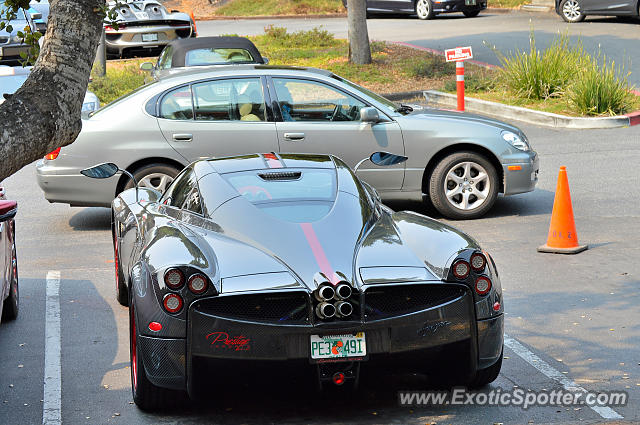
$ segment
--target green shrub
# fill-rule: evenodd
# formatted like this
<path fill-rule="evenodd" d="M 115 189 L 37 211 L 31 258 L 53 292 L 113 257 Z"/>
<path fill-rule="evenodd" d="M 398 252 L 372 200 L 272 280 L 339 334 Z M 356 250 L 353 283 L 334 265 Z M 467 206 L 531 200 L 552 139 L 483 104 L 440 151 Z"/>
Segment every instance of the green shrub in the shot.
<path fill-rule="evenodd" d="M 109 67 L 106 76 L 94 77 L 92 82 L 89 85 L 89 90 L 95 93 L 100 100 L 101 104 L 104 105 L 130 92 L 144 84 L 144 80 L 148 73 L 141 71 L 137 62 L 132 64 L 128 64 L 117 68 L 113 67 Z"/>
<path fill-rule="evenodd" d="M 581 114 L 586 115 L 617 115 L 624 114 L 631 110 L 634 102 L 634 95 L 628 82 L 629 73 L 624 74 L 624 67 L 616 69 L 616 65 L 614 61 L 607 63 L 606 57 L 602 56 L 602 60 L 594 59 L 583 70 L 569 89 L 567 97 L 571 107 Z"/>
<path fill-rule="evenodd" d="M 494 79 L 483 73 L 475 73 L 471 74 L 465 75 L 465 92 L 473 92 L 490 91 L 494 89 L 496 85 L 496 83 Z M 457 88 L 456 79 L 450 79 L 445 82 L 444 90 L 448 92 L 456 92 Z"/>
<path fill-rule="evenodd" d="M 580 42 L 575 46 L 570 46 L 568 33 L 560 34 L 554 38 L 550 46 L 542 52 L 537 50 L 533 30 L 530 32 L 530 47 L 529 52 L 519 51 L 505 55 L 494 49 L 502 65 L 501 74 L 501 79 L 508 90 L 520 97 L 531 99 L 546 99 L 550 97 L 559 97 L 563 95 L 574 78 L 589 60 L 589 56 L 584 50 Z"/>
<path fill-rule="evenodd" d="M 267 40 L 273 45 L 280 47 L 290 47 L 294 48 L 311 47 L 330 47 L 340 44 L 329 31 L 316 27 L 307 31 L 300 31 L 288 33 L 286 28 L 280 27 L 275 27 L 271 25 L 264 28 Z"/>
<path fill-rule="evenodd" d="M 413 63 L 410 67 L 409 73 L 412 77 L 437 78 L 447 76 L 455 75 L 455 64 L 452 62 L 445 62 L 442 58 L 434 56 L 427 56 Z"/>

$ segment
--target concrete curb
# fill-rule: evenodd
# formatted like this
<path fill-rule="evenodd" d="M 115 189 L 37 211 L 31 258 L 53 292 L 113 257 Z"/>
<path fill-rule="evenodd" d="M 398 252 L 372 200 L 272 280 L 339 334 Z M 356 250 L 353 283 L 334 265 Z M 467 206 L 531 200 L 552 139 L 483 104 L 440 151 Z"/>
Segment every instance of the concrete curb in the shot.
<path fill-rule="evenodd" d="M 640 110 L 627 115 L 608 117 L 596 117 L 592 118 L 578 117 L 572 117 L 514 106 L 467 97 L 464 102 L 466 111 L 495 116 L 504 119 L 513 119 L 529 123 L 557 128 L 580 129 L 600 129 L 626 127 L 640 124 Z M 457 106 L 457 95 L 431 90 L 422 92 L 426 101 L 432 103 L 446 107 L 453 108 Z"/>
<path fill-rule="evenodd" d="M 196 21 L 219 20 L 248 20 L 271 19 L 317 19 L 340 18 L 347 18 L 347 12 L 342 13 L 324 14 L 300 15 L 266 15 L 244 16 L 201 16 L 195 15 Z M 488 8 L 484 11 L 495 13 L 509 13 L 520 10 L 518 8 Z"/>

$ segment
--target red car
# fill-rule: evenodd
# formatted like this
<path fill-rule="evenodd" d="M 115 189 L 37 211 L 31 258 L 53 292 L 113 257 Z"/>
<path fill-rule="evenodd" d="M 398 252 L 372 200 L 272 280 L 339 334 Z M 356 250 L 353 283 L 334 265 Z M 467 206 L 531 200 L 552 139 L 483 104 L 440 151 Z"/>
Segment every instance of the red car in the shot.
<path fill-rule="evenodd" d="M 14 320 L 18 314 L 19 295 L 18 290 L 18 280 L 17 261 L 15 241 L 15 225 L 14 218 L 17 212 L 17 202 L 6 200 L 4 196 L 4 190 L 0 187 L 0 296 L 1 304 L 0 302 L 1 321 Z"/>

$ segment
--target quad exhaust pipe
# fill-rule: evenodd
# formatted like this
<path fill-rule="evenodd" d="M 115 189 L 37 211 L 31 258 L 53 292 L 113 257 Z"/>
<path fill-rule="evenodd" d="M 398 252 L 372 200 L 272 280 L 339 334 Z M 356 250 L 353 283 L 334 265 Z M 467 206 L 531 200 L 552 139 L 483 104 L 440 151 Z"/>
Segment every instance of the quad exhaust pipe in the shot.
<path fill-rule="evenodd" d="M 336 314 L 336 307 L 332 304 L 327 302 L 323 302 L 319 304 L 318 304 L 316 308 L 316 312 L 317 316 L 321 319 L 329 319 L 335 316 Z"/>
<path fill-rule="evenodd" d="M 335 292 L 336 292 L 336 299 L 339 300 L 345 300 L 349 298 L 352 294 L 352 289 L 350 285 L 343 283 L 338 285 Z"/>
<path fill-rule="evenodd" d="M 315 298 L 320 302 L 326 302 L 331 300 L 335 297 L 336 293 L 333 287 L 327 284 L 328 285 L 323 285 L 319 287 L 315 294 Z"/>
<path fill-rule="evenodd" d="M 337 317 L 342 318 L 351 316 L 353 312 L 353 306 L 348 302 L 344 301 L 340 301 L 336 303 L 335 302 L 336 315 Z"/>

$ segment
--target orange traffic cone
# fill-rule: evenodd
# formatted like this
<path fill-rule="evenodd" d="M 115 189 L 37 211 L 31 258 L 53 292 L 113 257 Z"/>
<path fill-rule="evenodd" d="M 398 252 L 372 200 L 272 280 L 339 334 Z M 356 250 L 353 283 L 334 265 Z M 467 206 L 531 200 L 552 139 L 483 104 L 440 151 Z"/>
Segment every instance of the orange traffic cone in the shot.
<path fill-rule="evenodd" d="M 193 36 L 195 37 L 197 36 L 197 32 L 196 19 L 195 19 L 193 11 L 191 11 L 190 14 L 191 20 L 192 18 L 193 26 Z"/>
<path fill-rule="evenodd" d="M 588 245 L 578 245 L 578 239 L 575 225 L 566 167 L 561 165 L 559 173 L 552 214 L 547 243 L 538 248 L 538 252 L 569 254 L 575 254 L 583 251 L 587 249 Z"/>

